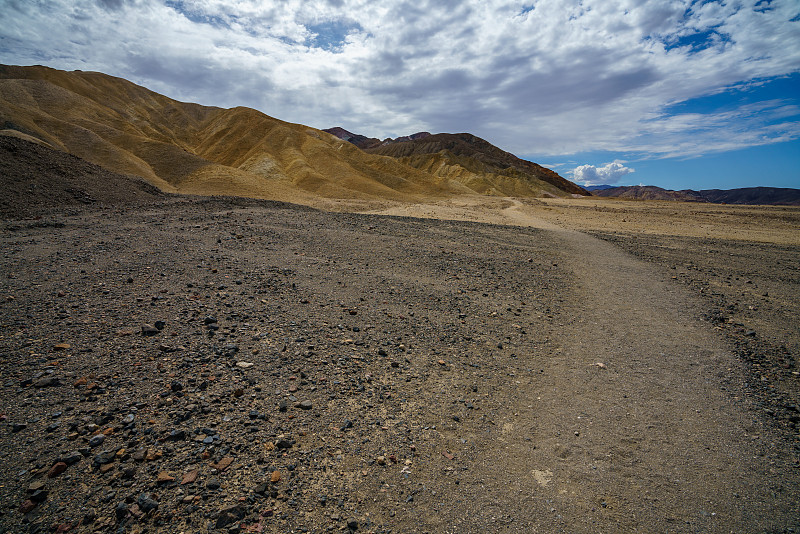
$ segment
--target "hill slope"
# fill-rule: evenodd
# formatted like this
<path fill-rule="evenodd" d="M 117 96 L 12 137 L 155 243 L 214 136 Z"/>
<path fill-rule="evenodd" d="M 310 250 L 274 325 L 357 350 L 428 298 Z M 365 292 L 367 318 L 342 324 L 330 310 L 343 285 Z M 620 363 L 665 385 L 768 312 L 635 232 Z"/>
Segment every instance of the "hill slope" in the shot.
<path fill-rule="evenodd" d="M 456 134 L 437 134 L 404 141 L 385 144 L 379 147 L 366 149 L 368 153 L 392 156 L 409 165 L 441 177 L 456 181 L 480 193 L 507 196 L 535 196 L 548 195 L 560 196 L 561 190 L 571 194 L 590 195 L 588 191 L 563 178 L 553 171 L 531 162 L 519 158 L 472 134 L 460 133 Z"/>
<path fill-rule="evenodd" d="M 408 201 L 449 196 L 474 192 L 462 183 L 409 166 L 395 158 L 367 153 L 333 135 L 306 126 L 284 122 L 248 108 L 223 109 L 176 101 L 120 78 L 92 72 L 66 72 L 39 66 L 31 67 L 0 66 L 0 132 L 41 141 L 117 173 L 140 176 L 167 192 L 238 195 L 311 204 L 321 198 L 370 199 Z"/>
<path fill-rule="evenodd" d="M 165 196 L 160 190 L 140 178 L 111 172 L 99 166 L 87 162 L 73 155 L 22 139 L 9 136 L 0 136 L 0 186 L 4 190 L 0 200 L 0 217 L 21 217 L 35 215 L 47 210 L 72 205 L 100 203 L 105 204 L 115 204 L 152 201 Z"/>
<path fill-rule="evenodd" d="M 413 199 L 417 196 L 453 194 L 460 191 L 391 159 L 366 155 L 356 148 L 332 136 L 305 126 L 287 123 L 247 108 L 222 109 L 178 102 L 121 79 L 98 73 L 65 72 L 43 67 L 17 67 L 1 66 L 0 71 L 0 123 L 4 129 L 17 131 L 116 172 L 141 176 L 164 191 L 203 194 L 227 194 L 295 201 L 307 204 L 316 197 Z"/>

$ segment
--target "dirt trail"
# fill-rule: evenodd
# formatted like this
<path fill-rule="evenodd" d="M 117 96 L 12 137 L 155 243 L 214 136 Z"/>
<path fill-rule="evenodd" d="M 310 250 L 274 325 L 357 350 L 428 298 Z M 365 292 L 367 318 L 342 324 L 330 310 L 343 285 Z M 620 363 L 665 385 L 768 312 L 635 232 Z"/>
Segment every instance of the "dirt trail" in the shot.
<path fill-rule="evenodd" d="M 558 265 L 574 275 L 571 294 L 562 295 L 573 315 L 555 328 L 554 350 L 539 360 L 534 353 L 529 374 L 509 379 L 513 397 L 504 416 L 496 423 L 500 432 L 483 436 L 469 482 L 462 483 L 460 496 L 468 502 L 489 495 L 496 502 L 465 518 L 462 507 L 450 507 L 451 515 L 443 521 L 452 532 L 479 531 L 483 528 L 513 532 L 769 532 L 797 527 L 798 477 L 789 457 L 740 397 L 743 380 L 741 364 L 711 327 L 699 319 L 700 303 L 660 271 L 608 243 L 576 231 L 567 230 L 531 215 L 519 200 L 509 199 L 511 204 L 498 211 L 505 223 L 544 229 L 562 252 Z"/>

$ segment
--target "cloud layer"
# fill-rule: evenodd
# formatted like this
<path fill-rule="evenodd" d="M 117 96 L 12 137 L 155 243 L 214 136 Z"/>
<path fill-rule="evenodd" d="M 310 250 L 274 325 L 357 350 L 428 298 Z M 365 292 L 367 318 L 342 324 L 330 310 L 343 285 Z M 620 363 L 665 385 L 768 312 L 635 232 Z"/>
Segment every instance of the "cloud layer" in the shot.
<path fill-rule="evenodd" d="M 282 119 L 323 128 L 338 125 L 369 136 L 396 136 L 422 130 L 441 132 L 469 131 L 517 154 L 555 155 L 600 150 L 648 153 L 651 157 L 688 156 L 800 138 L 798 102 L 781 98 L 759 101 L 737 98 L 765 80 L 797 72 L 800 53 L 800 8 L 795 0 L 690 1 L 686 0 L 427 0 L 376 2 L 365 0 L 173 0 L 162 2 L 147 0 L 44 1 L 0 0 L 0 62 L 101 71 L 121 76 L 178 99 L 228 107 L 245 104 Z M 674 111 L 677 104 L 713 94 L 735 94 L 725 104 L 698 111 Z"/>
<path fill-rule="evenodd" d="M 592 185 L 611 184 L 617 184 L 622 177 L 634 172 L 636 170 L 624 166 L 621 162 L 616 161 L 607 164 L 601 167 L 597 167 L 593 165 L 583 165 L 579 166 L 573 170 L 573 179 L 576 181 L 588 186 Z"/>

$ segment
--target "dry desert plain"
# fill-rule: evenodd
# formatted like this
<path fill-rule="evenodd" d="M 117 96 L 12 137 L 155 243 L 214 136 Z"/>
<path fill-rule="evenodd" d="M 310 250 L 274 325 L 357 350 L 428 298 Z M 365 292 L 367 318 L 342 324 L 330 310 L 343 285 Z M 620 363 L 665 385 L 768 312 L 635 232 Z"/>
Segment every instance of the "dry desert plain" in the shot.
<path fill-rule="evenodd" d="M 170 196 L 135 204 L 52 207 L 35 217 L 3 219 L 0 320 L 0 414 L 0 532 L 311 532 L 800 532 L 800 366 L 800 208 L 583 200 L 467 197 L 427 204 L 319 202 L 316 208 L 244 199 Z"/>

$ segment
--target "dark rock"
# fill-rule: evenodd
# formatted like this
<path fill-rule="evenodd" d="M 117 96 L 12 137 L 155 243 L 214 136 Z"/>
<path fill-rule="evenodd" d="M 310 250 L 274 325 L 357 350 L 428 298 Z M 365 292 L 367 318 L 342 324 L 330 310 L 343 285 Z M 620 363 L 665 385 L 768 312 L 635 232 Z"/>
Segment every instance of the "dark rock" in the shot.
<path fill-rule="evenodd" d="M 347 419 L 346 419 L 342 425 L 341 424 L 340 430 L 344 431 L 353 427 L 353 424 L 351 420 Z"/>
<path fill-rule="evenodd" d="M 245 511 L 241 506 L 237 505 L 221 510 L 219 513 L 215 524 L 215 528 L 218 529 L 226 527 L 226 526 L 241 520 L 245 518 Z"/>
<path fill-rule="evenodd" d="M 300 402 L 296 405 L 301 409 L 306 410 L 311 410 L 313 406 L 312 402 L 308 400 L 305 400 Z"/>
<path fill-rule="evenodd" d="M 211 478 L 207 481 L 206 486 L 206 488 L 210 490 L 216 490 L 220 488 L 221 487 L 221 483 L 219 479 L 215 478 Z"/>
<path fill-rule="evenodd" d="M 146 513 L 152 510 L 157 510 L 159 506 L 159 503 L 153 499 L 147 494 L 143 493 L 137 498 L 137 503 L 140 509 Z"/>
<path fill-rule="evenodd" d="M 108 464 L 113 462 L 115 457 L 115 453 L 113 451 L 105 450 L 94 457 L 92 463 L 95 468 L 99 468 L 100 466 Z"/>
<path fill-rule="evenodd" d="M 61 385 L 59 379 L 51 376 L 43 377 L 33 382 L 33 386 L 37 388 L 52 387 Z"/>
<path fill-rule="evenodd" d="M 48 494 L 47 490 L 40 489 L 33 492 L 30 496 L 30 500 L 37 504 L 42 502 L 47 499 Z"/>
<path fill-rule="evenodd" d="M 159 320 L 154 323 L 154 327 L 158 330 L 160 331 L 164 329 L 166 324 L 165 321 L 163 321 Z"/>
<path fill-rule="evenodd" d="M 129 509 L 127 504 L 124 502 L 119 502 L 115 508 L 115 515 L 118 521 L 122 521 L 127 517 Z"/>
<path fill-rule="evenodd" d="M 29 499 L 27 499 L 20 505 L 19 510 L 22 514 L 26 514 L 28 513 L 36 507 L 36 503 Z"/>
<path fill-rule="evenodd" d="M 359 524 L 357 520 L 353 518 L 347 520 L 347 526 L 351 531 L 355 531 L 359 528 Z"/>
<path fill-rule="evenodd" d="M 141 332 L 143 336 L 153 336 L 159 333 L 160 331 L 152 325 L 149 324 L 145 324 L 141 326 Z"/>
<path fill-rule="evenodd" d="M 181 441 L 186 439 L 186 432 L 183 430 L 175 429 L 170 432 L 168 436 L 168 439 L 172 441 Z"/>
<path fill-rule="evenodd" d="M 280 439 L 276 441 L 275 446 L 279 449 L 288 449 L 292 447 L 293 445 L 293 441 L 286 439 Z"/>
<path fill-rule="evenodd" d="M 16 433 L 27 428 L 27 424 L 23 423 L 12 423 L 11 425 L 11 429 L 13 433 Z"/>
<path fill-rule="evenodd" d="M 97 434 L 91 438 L 90 439 L 88 443 L 90 447 L 94 448 L 102 444 L 105 440 L 105 435 L 101 434 Z"/>

